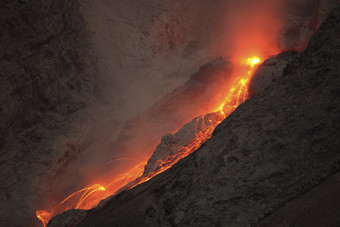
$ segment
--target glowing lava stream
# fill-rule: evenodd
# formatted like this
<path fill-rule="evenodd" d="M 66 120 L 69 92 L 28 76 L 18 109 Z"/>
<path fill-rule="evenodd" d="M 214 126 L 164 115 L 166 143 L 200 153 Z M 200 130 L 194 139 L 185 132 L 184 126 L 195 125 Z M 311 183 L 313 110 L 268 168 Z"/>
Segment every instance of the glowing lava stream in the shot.
<path fill-rule="evenodd" d="M 242 103 L 248 98 L 248 88 L 249 82 L 257 66 L 262 60 L 258 57 L 253 57 L 251 58 L 247 58 L 242 61 L 236 71 L 236 75 L 227 93 L 223 102 L 212 113 L 203 115 L 197 119 L 197 125 L 200 120 L 203 120 L 200 132 L 196 130 L 195 137 L 190 144 L 184 147 L 179 147 L 177 153 L 161 163 L 161 168 L 138 181 L 129 188 L 132 188 L 147 181 L 156 175 L 163 172 L 171 167 L 181 159 L 194 152 L 205 142 L 210 138 L 217 125 L 219 124 L 237 108 Z M 104 187 L 104 186 L 98 184 L 94 184 L 75 192 L 67 197 L 56 207 L 50 212 L 43 210 L 37 210 L 36 215 L 45 227 L 51 218 L 52 217 L 65 211 L 72 209 L 81 209 L 88 210 L 94 208 L 102 200 L 113 194 L 130 182 L 141 176 L 142 176 L 146 163 L 145 159 L 133 168 L 115 179 Z"/>

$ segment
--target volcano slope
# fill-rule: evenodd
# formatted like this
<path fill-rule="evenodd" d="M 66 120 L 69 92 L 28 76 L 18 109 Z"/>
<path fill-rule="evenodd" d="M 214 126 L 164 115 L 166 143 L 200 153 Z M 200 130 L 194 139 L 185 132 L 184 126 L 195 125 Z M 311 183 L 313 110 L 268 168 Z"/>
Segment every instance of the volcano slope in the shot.
<path fill-rule="evenodd" d="M 340 36 L 340 9 L 338 8 L 325 22 L 304 51 L 284 68 L 282 76 L 260 94 L 253 97 L 240 106 L 217 127 L 211 139 L 195 152 L 179 162 L 170 169 L 145 183 L 114 197 L 101 207 L 90 211 L 77 226 L 243 226 L 254 225 L 291 201 L 302 196 L 338 172 L 340 164 L 339 121 L 339 102 L 340 92 L 339 88 Z M 340 224 L 339 216 L 332 224 Z"/>

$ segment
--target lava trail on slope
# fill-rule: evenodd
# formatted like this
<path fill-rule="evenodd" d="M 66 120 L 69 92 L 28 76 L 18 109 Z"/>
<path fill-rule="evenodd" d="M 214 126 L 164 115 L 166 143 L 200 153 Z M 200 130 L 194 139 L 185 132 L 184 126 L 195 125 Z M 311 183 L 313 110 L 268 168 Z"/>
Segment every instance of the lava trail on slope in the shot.
<path fill-rule="evenodd" d="M 61 202 L 51 211 L 37 210 L 36 215 L 45 227 L 50 219 L 54 216 L 71 209 L 81 209 L 88 210 L 94 208 L 102 200 L 124 189 L 129 189 L 149 180 L 153 177 L 163 172 L 168 169 L 180 160 L 197 150 L 200 146 L 210 138 L 217 125 L 223 121 L 228 116 L 242 103 L 247 100 L 248 94 L 248 88 L 249 82 L 258 64 L 262 62 L 261 57 L 253 57 L 242 59 L 234 64 L 233 77 L 222 103 L 215 108 L 211 113 L 203 114 L 189 123 L 173 134 L 172 138 L 182 138 L 182 140 L 178 139 L 173 140 L 164 148 L 164 138 L 148 162 L 143 160 L 130 170 L 118 177 L 115 177 L 111 182 L 106 185 L 96 184 L 90 185 L 79 190 L 73 193 L 67 197 Z M 110 163 L 111 161 L 103 165 Z"/>

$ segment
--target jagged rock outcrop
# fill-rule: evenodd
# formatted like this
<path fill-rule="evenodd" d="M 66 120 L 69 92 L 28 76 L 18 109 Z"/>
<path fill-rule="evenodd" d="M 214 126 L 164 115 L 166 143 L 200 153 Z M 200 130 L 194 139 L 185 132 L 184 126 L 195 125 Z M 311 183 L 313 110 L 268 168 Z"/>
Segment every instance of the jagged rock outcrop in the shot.
<path fill-rule="evenodd" d="M 131 190 L 122 192 L 101 207 L 90 212 L 77 226 L 181 226 L 185 225 L 204 226 L 216 225 L 247 226 L 255 224 L 292 199 L 307 192 L 339 170 L 340 160 L 339 148 L 340 122 L 338 117 L 340 109 L 339 82 L 339 67 L 340 55 L 336 49 L 340 44 L 340 9 L 338 8 L 326 21 L 304 52 L 297 58 L 288 64 L 283 71 L 283 75 L 262 93 L 245 102 L 217 127 L 211 139 L 196 152 L 182 160 L 166 172 Z"/>
<path fill-rule="evenodd" d="M 220 117 L 219 113 L 209 113 L 211 114 L 204 115 L 194 119 L 190 122 L 185 125 L 173 135 L 169 134 L 163 137 L 160 144 L 158 146 L 151 157 L 148 161 L 143 174 L 142 177 L 146 177 L 155 173 L 163 166 L 164 162 L 169 161 L 170 156 L 172 160 L 177 160 L 177 155 L 179 158 L 181 153 L 186 153 L 187 148 L 193 141 L 197 136 L 197 134 L 204 134 L 212 125 L 214 126 L 218 124 Z"/>
<path fill-rule="evenodd" d="M 199 71 L 193 74 L 187 82 L 182 86 L 174 90 L 145 111 L 139 114 L 134 118 L 128 121 L 117 138 L 111 146 L 115 151 L 114 155 L 125 154 L 130 154 L 136 155 L 140 152 L 144 152 L 149 149 L 151 145 L 159 142 L 163 135 L 173 132 L 182 127 L 183 122 L 188 122 L 200 115 L 211 111 L 217 105 L 223 100 L 224 96 L 223 90 L 225 85 L 231 80 L 232 67 L 232 63 L 223 58 L 221 57 L 200 67 Z"/>

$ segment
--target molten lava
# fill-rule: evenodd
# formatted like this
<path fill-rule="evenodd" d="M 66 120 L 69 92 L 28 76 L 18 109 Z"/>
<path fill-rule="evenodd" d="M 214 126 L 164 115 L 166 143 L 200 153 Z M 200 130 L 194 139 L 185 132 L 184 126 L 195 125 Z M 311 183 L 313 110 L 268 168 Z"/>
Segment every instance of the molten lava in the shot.
<path fill-rule="evenodd" d="M 217 125 L 223 121 L 228 116 L 242 103 L 248 98 L 248 84 L 258 64 L 262 61 L 260 57 L 250 57 L 242 60 L 233 65 L 235 67 L 233 80 L 229 88 L 226 93 L 224 101 L 212 111 L 214 113 L 208 113 L 197 119 L 196 125 L 200 124 L 200 131 L 196 128 L 195 137 L 188 146 L 179 147 L 177 152 L 161 163 L 160 168 L 137 181 L 132 185 L 127 188 L 132 188 L 142 183 L 147 181 L 156 175 L 163 172 L 171 167 L 180 160 L 197 150 L 200 146 L 210 138 Z M 51 218 L 51 217 L 71 209 L 91 209 L 96 206 L 102 200 L 115 193 L 120 189 L 137 178 L 142 176 L 146 160 L 141 160 L 135 167 L 120 176 L 115 178 L 109 183 L 104 186 L 99 184 L 90 185 L 75 192 L 68 196 L 61 202 L 50 212 L 42 210 L 36 211 L 36 215 L 45 227 Z M 111 161 L 103 165 L 104 166 L 112 162 Z"/>
<path fill-rule="evenodd" d="M 220 105 L 214 112 L 203 115 L 197 119 L 195 137 L 190 144 L 184 147 L 179 147 L 178 151 L 173 155 L 169 157 L 161 163 L 161 167 L 144 178 L 138 184 L 142 183 L 149 180 L 156 175 L 163 172 L 171 167 L 180 160 L 185 157 L 197 150 L 200 146 L 210 138 L 217 125 L 219 124 L 228 116 L 242 103 L 247 100 L 248 94 L 248 85 L 251 78 L 254 72 L 255 68 L 262 60 L 258 57 L 251 57 L 253 58 L 248 58 L 242 61 L 240 67 L 236 69 L 238 75 L 235 76 L 230 88 L 226 95 L 225 99 Z M 197 131 L 197 126 L 200 122 L 201 131 Z"/>

